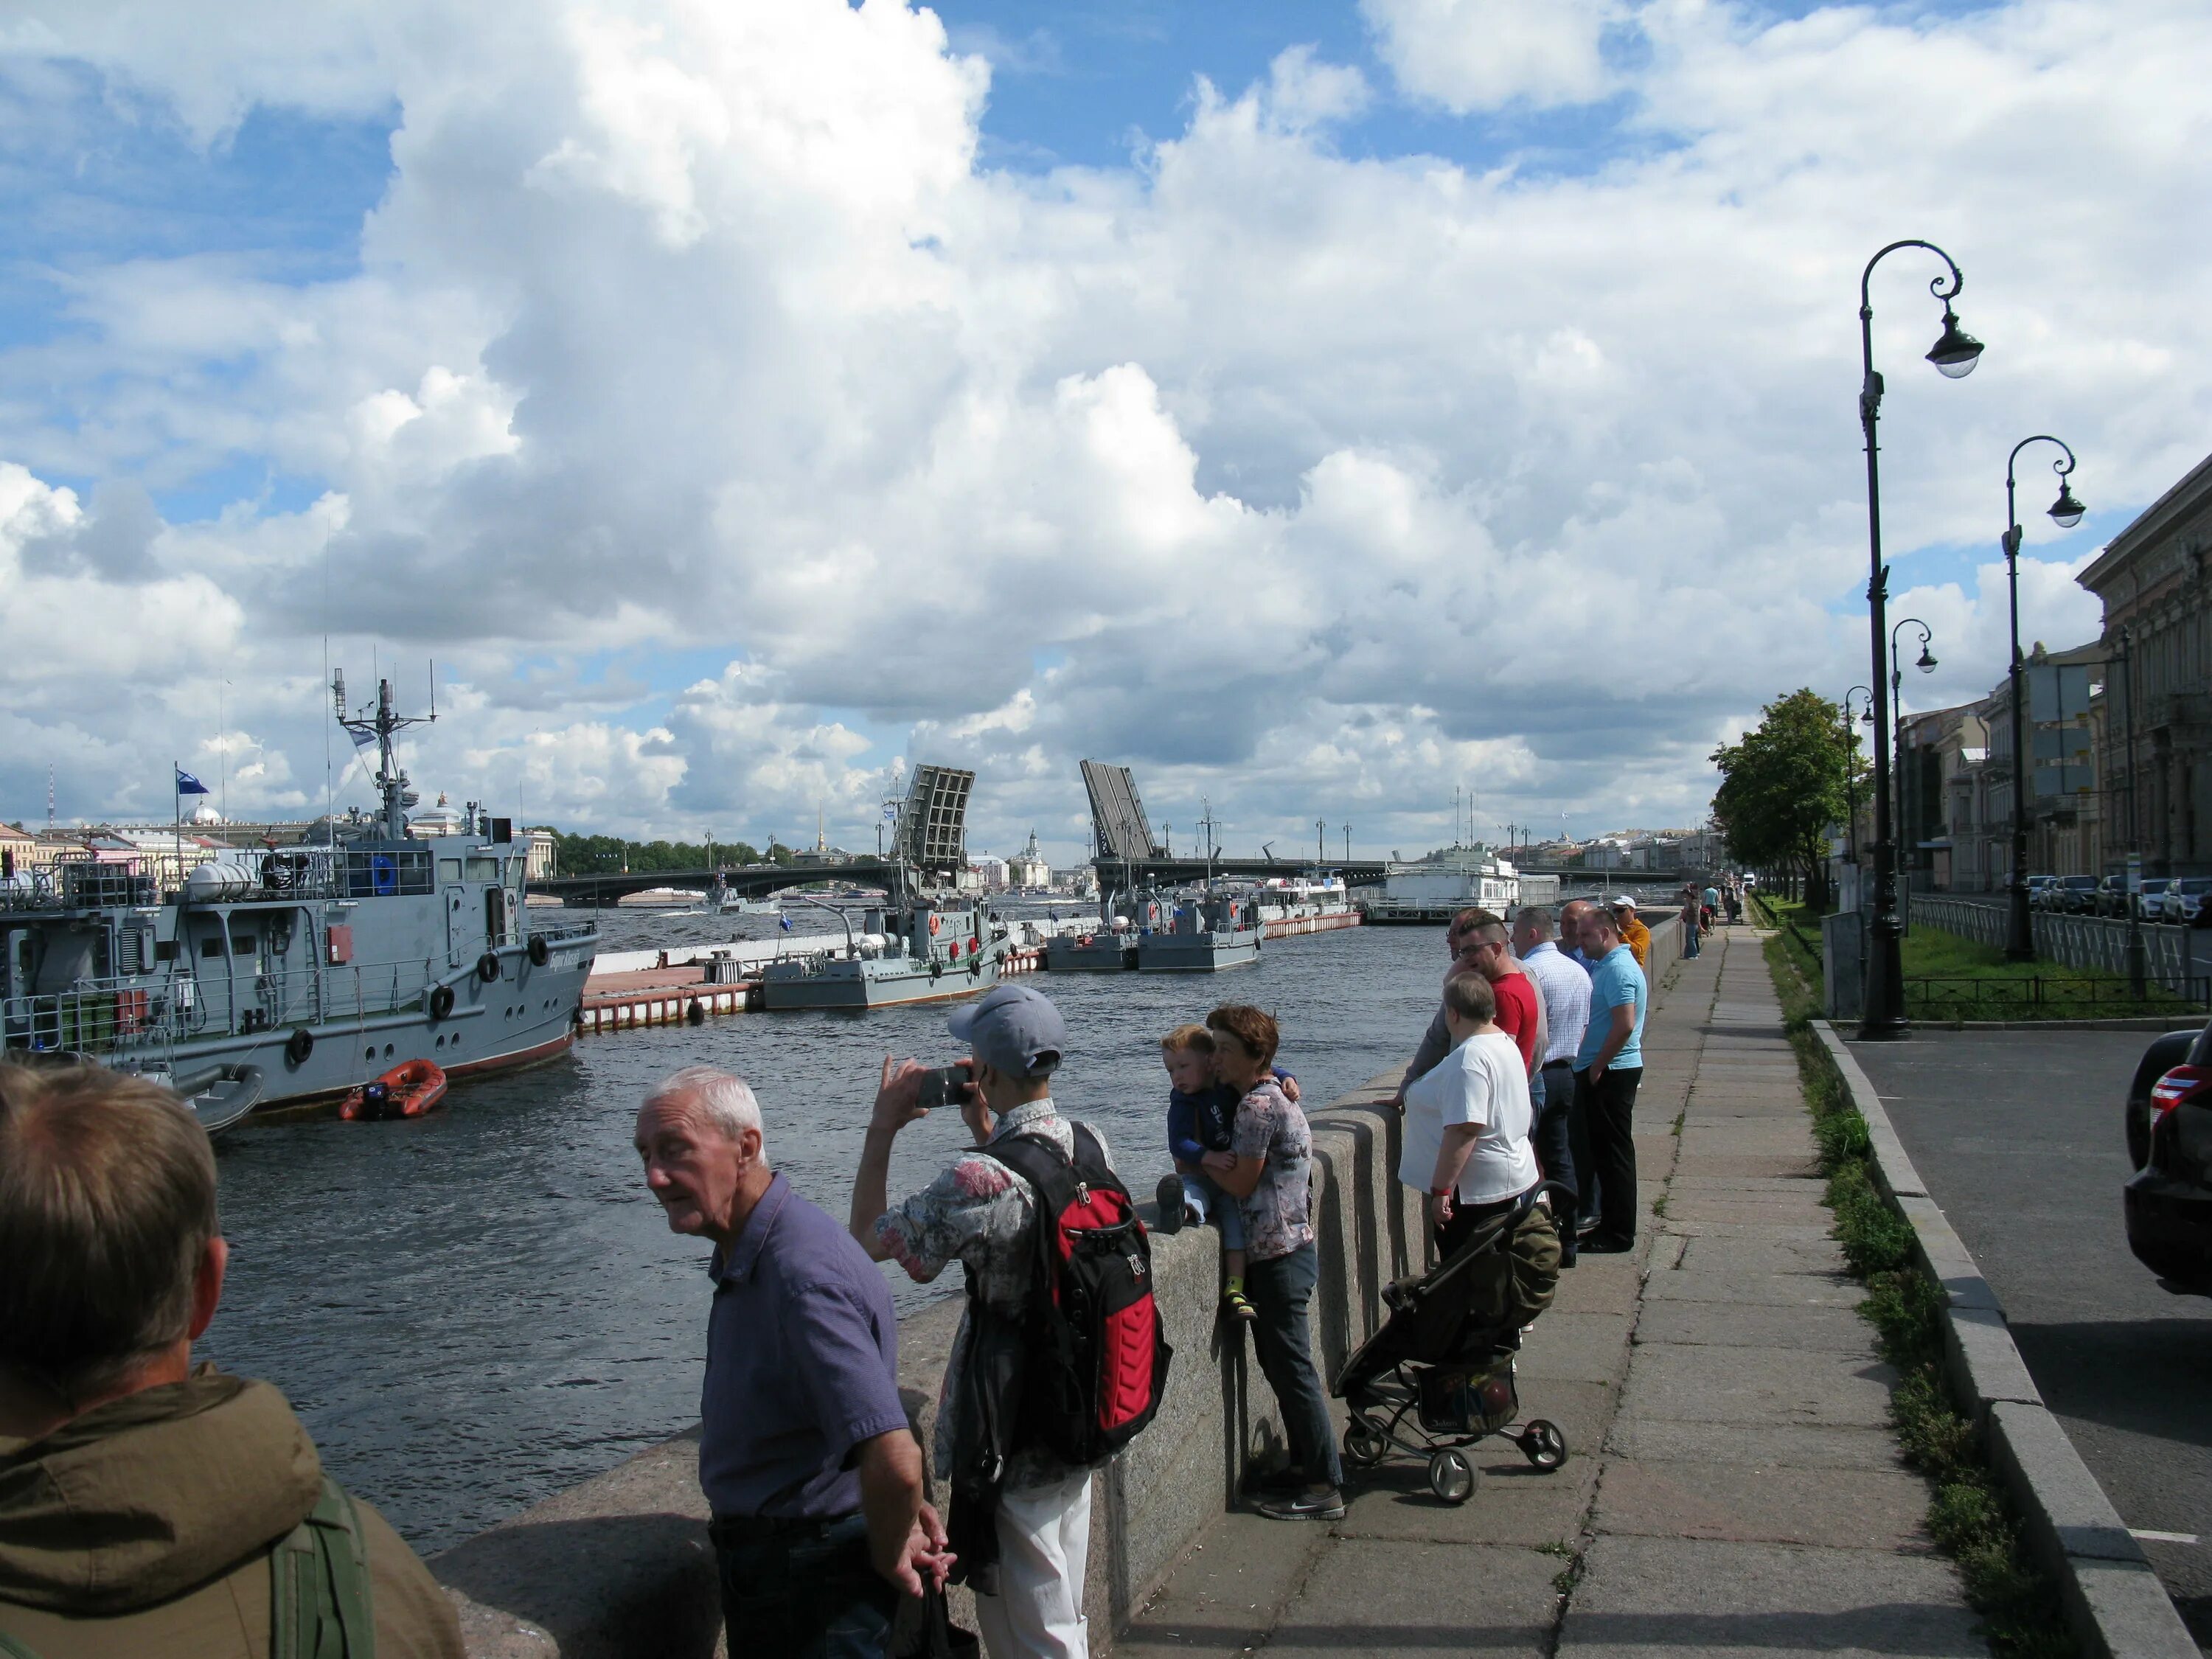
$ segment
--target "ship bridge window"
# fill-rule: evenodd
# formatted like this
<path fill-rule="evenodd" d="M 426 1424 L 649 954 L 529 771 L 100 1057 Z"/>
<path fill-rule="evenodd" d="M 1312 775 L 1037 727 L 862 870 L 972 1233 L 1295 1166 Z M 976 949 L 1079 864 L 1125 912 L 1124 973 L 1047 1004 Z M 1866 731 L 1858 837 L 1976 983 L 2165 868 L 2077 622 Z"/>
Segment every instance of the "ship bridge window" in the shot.
<path fill-rule="evenodd" d="M 470 857 L 467 861 L 467 873 L 469 880 L 498 883 L 500 879 L 500 860 L 491 857 Z"/>
<path fill-rule="evenodd" d="M 441 859 L 438 861 L 439 878 L 441 884 L 457 884 L 462 880 L 462 864 L 459 859 Z"/>
<path fill-rule="evenodd" d="M 208 958 L 216 958 L 224 956 L 223 940 L 218 936 L 211 936 L 202 939 L 200 947 L 201 957 Z"/>
<path fill-rule="evenodd" d="M 234 939 L 233 948 L 235 955 L 252 955 L 257 948 L 257 938 L 252 933 L 237 933 Z"/>

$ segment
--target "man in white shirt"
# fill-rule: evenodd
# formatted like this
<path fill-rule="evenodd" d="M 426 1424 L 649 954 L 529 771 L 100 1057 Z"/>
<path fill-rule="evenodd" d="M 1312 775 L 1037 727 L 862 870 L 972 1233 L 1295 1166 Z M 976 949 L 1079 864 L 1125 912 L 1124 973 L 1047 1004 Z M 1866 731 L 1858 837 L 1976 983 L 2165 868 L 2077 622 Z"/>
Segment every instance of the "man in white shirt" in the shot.
<path fill-rule="evenodd" d="M 1571 1141 L 1572 1103 L 1575 1096 L 1574 1061 L 1589 1013 L 1590 979 L 1587 971 L 1561 952 L 1555 939 L 1553 914 L 1546 906 L 1524 906 L 1516 914 L 1511 944 L 1525 973 L 1536 985 L 1546 1015 L 1547 1041 L 1536 1076 L 1537 1107 L 1532 1141 L 1543 1178 L 1580 1190 L 1585 1176 Z M 1573 1227 L 1563 1228 L 1561 1267 L 1573 1267 L 1577 1260 Z M 1578 1200 L 1576 1212 L 1589 1207 Z"/>
<path fill-rule="evenodd" d="M 1529 1090 L 1517 1044 L 1496 1027 L 1494 988 L 1477 971 L 1457 974 L 1446 982 L 1443 1006 L 1454 1047 L 1441 1063 L 1407 1087 L 1400 1180 L 1426 1191 L 1438 1259 L 1446 1259 L 1500 1216 L 1518 1209 L 1541 1176 L 1528 1136 L 1532 1117 Z M 1518 1328 L 1548 1305 L 1558 1278 L 1559 1244 L 1547 1211 L 1538 1206 L 1527 1208 L 1507 1249 L 1484 1257 L 1468 1270 L 1462 1281 L 1467 1317 L 1474 1326 L 1496 1330 L 1506 1346 L 1516 1346 Z"/>

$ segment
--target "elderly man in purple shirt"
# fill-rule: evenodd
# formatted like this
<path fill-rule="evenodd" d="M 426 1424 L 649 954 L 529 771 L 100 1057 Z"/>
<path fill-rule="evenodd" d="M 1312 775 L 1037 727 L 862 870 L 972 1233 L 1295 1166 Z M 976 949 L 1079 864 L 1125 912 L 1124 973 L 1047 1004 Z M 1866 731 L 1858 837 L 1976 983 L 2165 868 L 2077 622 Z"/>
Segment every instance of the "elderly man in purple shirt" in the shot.
<path fill-rule="evenodd" d="M 701 1484 L 710 1504 L 729 1651 L 769 1659 L 875 1659 L 883 1653 L 899 1594 L 921 1595 L 924 1575 L 941 1585 L 951 1561 L 937 1514 L 922 1499 L 922 1460 L 896 1385 L 896 1318 L 881 1273 L 842 1226 L 796 1193 L 767 1163 L 757 1101 L 738 1078 L 701 1066 L 676 1073 L 648 1093 L 637 1116 L 635 1143 L 672 1231 L 708 1237 L 715 1246 L 708 1270 L 714 1283 L 702 1406 Z"/>

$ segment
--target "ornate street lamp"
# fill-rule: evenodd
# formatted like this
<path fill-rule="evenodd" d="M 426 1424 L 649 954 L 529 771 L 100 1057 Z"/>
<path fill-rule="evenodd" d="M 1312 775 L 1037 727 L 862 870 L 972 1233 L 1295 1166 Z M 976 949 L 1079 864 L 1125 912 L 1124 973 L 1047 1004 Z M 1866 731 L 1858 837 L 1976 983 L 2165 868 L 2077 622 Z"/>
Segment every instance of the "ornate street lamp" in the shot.
<path fill-rule="evenodd" d="M 1856 749 L 1858 739 L 1856 724 L 1869 723 L 1874 692 L 1866 685 L 1855 685 L 1847 691 L 1842 705 L 1845 750 L 1844 770 L 1847 799 L 1846 842 L 1845 861 L 1856 866 L 1859 862 L 1856 834 Z M 1863 694 L 1868 702 L 1855 725 L 1851 717 L 1851 698 Z"/>
<path fill-rule="evenodd" d="M 2008 460 L 2006 483 L 2008 527 L 2002 538 L 2008 571 L 2010 652 L 2008 675 L 2012 739 L 2013 805 L 2006 957 L 2019 963 L 2035 959 L 2027 879 L 2028 793 L 2023 660 L 2019 630 L 2017 574 L 2022 536 L 2016 513 L 2014 464 L 2021 451 L 2037 442 L 2052 442 L 2063 452 L 2063 459 L 2052 462 L 2062 488 L 2047 514 L 2062 529 L 2077 526 L 2086 509 L 2071 493 L 2068 477 L 2076 465 L 2070 447 L 2050 434 L 2035 434 L 2015 445 Z"/>
<path fill-rule="evenodd" d="M 1905 844 L 1900 848 L 1900 862 L 1904 862 L 1913 845 L 1913 826 L 1907 814 L 1907 796 L 1901 698 L 1901 672 L 1898 635 L 1906 626 L 1918 629 L 1922 649 L 1914 666 L 1924 674 L 1932 672 L 1939 664 L 1931 653 L 1932 633 L 1924 621 L 1913 617 L 1899 621 L 1890 630 L 1890 665 L 1889 685 L 1892 720 L 1892 750 L 1895 768 L 1894 798 L 1897 812 L 1904 826 Z"/>
<path fill-rule="evenodd" d="M 1872 361 L 1870 280 L 1875 266 L 1890 253 L 1905 248 L 1924 248 L 1940 257 L 1947 269 L 1929 283 L 1930 293 L 1943 303 L 1942 331 L 1925 358 L 1948 379 L 1971 374 L 1984 347 L 1960 329 L 1951 302 L 1963 289 L 1963 275 L 1947 252 L 1929 241 L 1908 240 L 1887 245 L 1869 260 L 1863 273 L 1859 315 L 1862 326 L 1863 380 L 1859 404 L 1867 459 L 1870 559 L 1869 591 L 1871 652 L 1875 705 L 1870 712 L 1875 727 L 1875 906 L 1865 1002 L 1858 1035 L 1863 1039 L 1894 1039 L 1909 1034 L 1903 1006 L 1900 919 L 1899 915 L 1889 781 L 1888 729 L 1883 681 L 1887 568 L 1882 558 L 1879 501 L 1877 424 L 1884 384 Z"/>

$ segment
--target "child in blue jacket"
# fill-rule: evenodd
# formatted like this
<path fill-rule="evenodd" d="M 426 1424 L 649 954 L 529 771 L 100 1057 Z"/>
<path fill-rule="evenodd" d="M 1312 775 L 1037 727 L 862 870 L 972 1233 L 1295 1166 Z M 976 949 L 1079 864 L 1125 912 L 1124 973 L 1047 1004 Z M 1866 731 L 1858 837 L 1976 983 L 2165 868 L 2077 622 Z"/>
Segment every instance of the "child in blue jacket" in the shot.
<path fill-rule="evenodd" d="M 1184 1024 L 1161 1039 L 1164 1063 L 1171 1084 L 1167 1121 L 1169 1148 L 1178 1173 L 1164 1178 L 1157 1195 L 1163 1232 L 1176 1232 L 1185 1222 L 1201 1224 L 1211 1218 L 1221 1231 L 1225 1275 L 1224 1302 L 1233 1316 L 1249 1322 L 1257 1316 L 1243 1290 L 1246 1261 L 1243 1222 L 1238 1201 L 1218 1185 L 1201 1166 L 1206 1152 L 1228 1151 L 1241 1094 L 1215 1077 L 1213 1034 L 1202 1024 Z M 1273 1073 L 1291 1101 L 1299 1097 L 1296 1079 L 1278 1067 Z"/>

